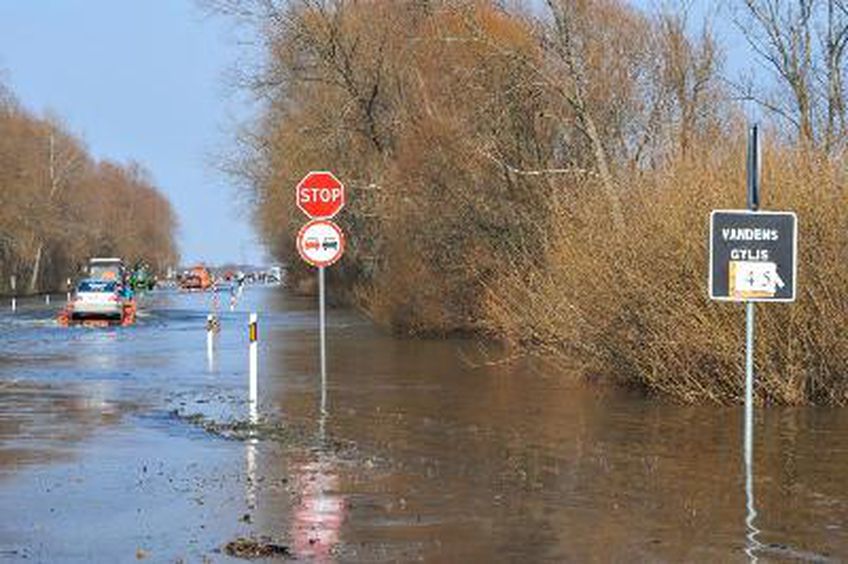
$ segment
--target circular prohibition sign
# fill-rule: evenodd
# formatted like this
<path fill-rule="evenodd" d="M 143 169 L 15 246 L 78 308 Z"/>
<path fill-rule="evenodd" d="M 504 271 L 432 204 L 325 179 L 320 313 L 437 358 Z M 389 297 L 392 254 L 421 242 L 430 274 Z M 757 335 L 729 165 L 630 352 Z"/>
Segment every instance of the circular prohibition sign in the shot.
<path fill-rule="evenodd" d="M 297 237 L 297 249 L 302 259 L 309 264 L 316 267 L 327 267 L 338 261 L 344 252 L 345 240 L 342 230 L 336 223 L 327 219 L 318 219 L 307 222 L 300 230 Z"/>

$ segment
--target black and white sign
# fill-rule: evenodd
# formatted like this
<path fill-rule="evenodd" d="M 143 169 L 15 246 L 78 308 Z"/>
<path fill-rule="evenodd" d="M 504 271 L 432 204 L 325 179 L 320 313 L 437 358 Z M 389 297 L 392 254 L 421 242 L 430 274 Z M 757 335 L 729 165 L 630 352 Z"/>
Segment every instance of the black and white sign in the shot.
<path fill-rule="evenodd" d="M 744 210 L 716 210 L 711 213 L 710 226 L 710 254 L 709 279 L 710 297 L 715 300 L 738 301 L 767 301 L 790 302 L 795 300 L 796 290 L 797 219 L 793 212 L 756 212 Z"/>

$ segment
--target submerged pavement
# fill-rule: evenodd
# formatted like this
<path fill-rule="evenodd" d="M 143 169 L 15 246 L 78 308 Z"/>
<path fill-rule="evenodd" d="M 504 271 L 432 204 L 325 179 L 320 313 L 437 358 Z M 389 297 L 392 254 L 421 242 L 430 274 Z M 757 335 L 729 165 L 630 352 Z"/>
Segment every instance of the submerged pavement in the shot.
<path fill-rule="evenodd" d="M 525 359 L 499 362 L 499 354 L 468 341 L 418 341 L 385 335 L 353 311 L 329 310 L 328 410 L 322 413 L 315 303 L 274 288 L 249 288 L 234 311 L 223 310 L 212 356 L 207 355 L 205 322 L 212 296 L 162 291 L 147 296 L 136 327 L 100 329 L 58 328 L 53 321 L 54 308 L 27 301 L 16 314 L 0 313 L 0 561 L 159 562 L 237 561 L 250 555 L 273 559 L 364 561 L 747 561 L 750 554 L 766 559 L 841 560 L 848 555 L 848 413 L 837 409 L 774 409 L 757 412 L 753 489 L 746 493 L 741 452 L 741 408 L 683 407 L 576 382 L 563 368 Z M 259 422 L 251 424 L 247 407 L 248 312 L 260 312 Z"/>

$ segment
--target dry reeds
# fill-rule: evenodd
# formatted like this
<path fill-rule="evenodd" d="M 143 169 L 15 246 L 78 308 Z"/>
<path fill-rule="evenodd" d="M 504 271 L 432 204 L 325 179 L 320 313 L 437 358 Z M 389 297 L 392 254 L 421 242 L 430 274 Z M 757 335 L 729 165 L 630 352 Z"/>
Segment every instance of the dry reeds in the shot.
<path fill-rule="evenodd" d="M 518 341 L 542 346 L 548 353 L 579 361 L 585 372 L 686 402 L 738 402 L 743 390 L 744 314 L 741 305 L 710 302 L 707 290 L 708 215 L 711 209 L 744 207 L 744 146 L 738 139 L 727 148 L 711 150 L 712 159 L 683 160 L 634 179 L 626 191 L 627 227 L 621 236 L 607 228 L 602 203 L 590 193 L 569 216 L 563 214 L 553 228 L 548 262 L 543 274 L 515 271 L 489 290 L 489 313 L 498 331 Z M 848 237 L 844 173 L 839 166 L 799 151 L 771 147 L 765 157 L 764 208 L 796 210 L 800 224 L 798 301 L 793 304 L 765 304 L 758 306 L 756 350 L 757 397 L 763 403 L 810 404 L 848 404 L 848 343 L 843 328 L 848 312 L 848 264 L 843 260 Z"/>

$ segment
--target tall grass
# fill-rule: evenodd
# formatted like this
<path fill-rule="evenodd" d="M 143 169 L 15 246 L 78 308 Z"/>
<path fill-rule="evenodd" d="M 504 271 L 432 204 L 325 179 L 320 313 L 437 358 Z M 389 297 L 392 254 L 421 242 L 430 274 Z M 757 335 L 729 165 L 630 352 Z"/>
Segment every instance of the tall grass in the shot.
<path fill-rule="evenodd" d="M 708 218 L 710 210 L 745 207 L 744 142 L 738 138 L 722 147 L 711 147 L 702 158 L 680 159 L 657 171 L 629 178 L 624 196 L 628 213 L 626 231 L 619 235 L 611 229 L 595 186 L 584 185 L 568 208 L 557 210 L 548 241 L 546 269 L 530 273 L 516 267 L 487 288 L 487 318 L 492 332 L 579 366 L 587 376 L 600 377 L 686 402 L 739 402 L 743 387 L 744 306 L 709 301 L 707 288 Z M 848 405 L 848 341 L 844 328 L 848 315 L 847 210 L 844 167 L 811 154 L 772 146 L 764 154 L 763 209 L 796 210 L 799 220 L 798 298 L 796 303 L 757 305 L 756 366 L 756 396 L 761 403 Z"/>

